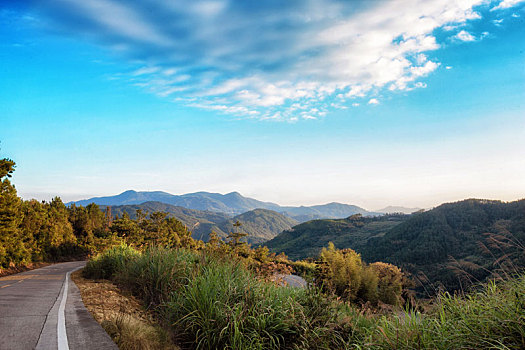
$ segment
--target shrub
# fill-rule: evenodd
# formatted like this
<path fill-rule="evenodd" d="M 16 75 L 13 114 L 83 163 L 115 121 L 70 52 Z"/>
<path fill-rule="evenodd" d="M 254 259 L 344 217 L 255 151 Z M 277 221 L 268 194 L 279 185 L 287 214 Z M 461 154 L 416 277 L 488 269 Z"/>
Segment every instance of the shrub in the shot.
<path fill-rule="evenodd" d="M 138 251 L 131 247 L 124 244 L 119 246 L 111 248 L 103 253 L 98 255 L 87 263 L 83 271 L 83 277 L 97 279 L 111 279 L 117 272 L 122 271 L 124 267 L 127 263 L 140 255 Z"/>

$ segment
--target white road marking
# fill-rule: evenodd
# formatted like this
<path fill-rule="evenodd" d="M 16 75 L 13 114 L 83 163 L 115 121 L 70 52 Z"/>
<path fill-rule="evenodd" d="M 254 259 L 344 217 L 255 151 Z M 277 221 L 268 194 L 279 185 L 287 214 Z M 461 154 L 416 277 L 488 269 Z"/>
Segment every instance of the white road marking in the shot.
<path fill-rule="evenodd" d="M 71 273 L 81 268 L 82 267 L 78 267 L 66 273 L 65 281 L 63 287 L 63 292 L 61 301 L 59 307 L 58 311 L 57 334 L 58 346 L 58 350 L 69 350 L 66 328 L 65 323 L 65 306 L 67 301 L 68 289 L 68 283 Z"/>

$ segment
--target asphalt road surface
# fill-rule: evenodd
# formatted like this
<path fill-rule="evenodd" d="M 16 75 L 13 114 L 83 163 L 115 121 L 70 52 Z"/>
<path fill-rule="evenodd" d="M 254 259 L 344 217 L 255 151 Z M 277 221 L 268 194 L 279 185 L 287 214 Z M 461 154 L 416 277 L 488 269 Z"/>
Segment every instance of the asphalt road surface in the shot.
<path fill-rule="evenodd" d="M 57 349 L 61 350 L 92 349 L 102 350 L 117 349 L 117 347 L 103 329 L 93 318 L 83 305 L 78 289 L 69 276 L 70 272 L 84 266 L 85 262 L 69 262 L 52 265 L 38 269 L 0 278 L 0 350 L 37 349 Z"/>

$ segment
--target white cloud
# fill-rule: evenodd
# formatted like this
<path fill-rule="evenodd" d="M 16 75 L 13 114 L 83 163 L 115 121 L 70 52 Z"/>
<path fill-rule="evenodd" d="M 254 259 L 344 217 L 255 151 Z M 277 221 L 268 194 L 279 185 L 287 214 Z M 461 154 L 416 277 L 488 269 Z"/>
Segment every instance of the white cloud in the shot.
<path fill-rule="evenodd" d="M 468 32 L 464 30 L 462 30 L 456 34 L 454 38 L 455 38 L 461 41 L 468 42 L 476 41 L 476 39 L 473 35 Z"/>
<path fill-rule="evenodd" d="M 498 10 L 507 9 L 515 6 L 523 2 L 525 2 L 525 0 L 503 0 L 496 6 L 491 9 L 491 11 Z"/>
<path fill-rule="evenodd" d="M 374 98 L 373 98 L 369 100 L 368 103 L 370 105 L 375 105 L 379 104 L 379 103 L 378 99 Z"/>
<path fill-rule="evenodd" d="M 383 89 L 408 91 L 425 85 L 421 80 L 437 69 L 440 63 L 430 57 L 431 52 L 440 48 L 434 33 L 437 28 L 456 28 L 481 17 L 475 8 L 487 0 L 404 0 L 402 7 L 398 1 L 359 2 L 332 0 L 297 0 L 251 3 L 222 0 L 202 0 L 167 2 L 159 0 L 140 0 L 129 2 L 110 0 L 75 1 L 69 0 L 46 1 L 40 0 L 39 10 L 55 21 L 48 25 L 69 34 L 75 33 L 91 39 L 115 51 L 132 62 L 140 62 L 134 71 L 128 74 L 130 82 L 160 96 L 167 96 L 177 101 L 187 101 L 194 106 L 253 117 L 284 120 L 293 117 L 298 104 L 308 111 L 316 108 L 326 114 L 326 108 L 340 108 L 331 105 L 332 98 L 337 98 L 340 105 L 378 93 Z M 463 41 L 474 41 L 476 37 L 462 29 L 454 38 Z M 495 8 L 506 8 L 517 4 L 517 0 L 503 0 Z"/>

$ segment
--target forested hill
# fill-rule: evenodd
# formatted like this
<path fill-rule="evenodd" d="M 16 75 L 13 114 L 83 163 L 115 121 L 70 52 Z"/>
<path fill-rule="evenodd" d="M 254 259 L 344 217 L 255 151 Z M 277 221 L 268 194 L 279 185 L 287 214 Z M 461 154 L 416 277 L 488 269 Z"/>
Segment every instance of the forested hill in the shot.
<path fill-rule="evenodd" d="M 274 211 L 263 209 L 257 209 L 232 217 L 226 214 L 208 211 L 204 211 L 189 209 L 183 207 L 171 205 L 159 202 L 147 202 L 140 204 L 116 206 L 111 206 L 112 216 L 121 216 L 124 212 L 128 214 L 130 218 L 135 219 L 137 210 L 141 210 L 144 214 L 156 212 L 163 212 L 167 213 L 169 217 L 173 217 L 179 220 L 189 228 L 193 233 L 193 238 L 208 241 L 209 235 L 214 230 L 220 238 L 225 239 L 228 234 L 233 231 L 233 224 L 238 220 L 242 225 L 240 228 L 241 231 L 248 234 L 246 241 L 252 244 L 262 243 L 274 237 L 283 231 L 289 229 L 298 223 L 293 219 Z M 100 207 L 105 210 L 105 206 Z"/>
<path fill-rule="evenodd" d="M 132 220 L 136 218 L 137 209 L 147 213 L 151 213 L 160 211 L 168 214 L 168 216 L 177 218 L 190 229 L 198 223 L 212 223 L 214 224 L 225 221 L 231 218 L 231 216 L 226 214 L 217 212 L 196 210 L 168 204 L 160 202 L 151 201 L 140 204 L 127 205 L 111 206 L 112 216 L 121 216 L 124 212 L 128 214 Z M 106 206 L 100 206 L 101 210 L 106 210 Z"/>
<path fill-rule="evenodd" d="M 270 250 L 277 253 L 284 252 L 291 258 L 296 259 L 303 259 L 309 257 L 316 257 L 320 252 L 322 248 L 327 246 L 329 242 L 333 242 L 337 248 L 351 248 L 358 251 L 367 244 L 367 241 L 372 237 L 380 237 L 395 226 L 406 220 L 410 216 L 399 214 L 394 214 L 377 217 L 364 217 L 360 215 L 354 215 L 344 219 L 314 220 L 300 224 L 287 231 L 283 232 L 273 239 L 265 243 Z"/>
<path fill-rule="evenodd" d="M 237 216 L 229 220 L 224 222 L 219 225 L 220 229 L 224 232 L 229 232 L 233 230 L 233 224 L 237 221 L 242 222 L 241 230 L 246 233 L 248 233 L 248 242 L 253 244 L 265 242 L 273 238 L 283 231 L 291 229 L 293 226 L 298 224 L 297 221 L 274 211 L 262 209 L 256 209 Z"/>
<path fill-rule="evenodd" d="M 382 237 L 371 238 L 365 247 L 359 250 L 366 261 L 383 261 L 395 264 L 410 272 L 428 288 L 438 288 L 441 283 L 448 290 L 461 288 L 470 283 L 482 280 L 492 274 L 502 273 L 525 267 L 525 200 L 509 202 L 470 199 L 459 202 L 443 204 L 433 210 L 412 215 L 410 219 L 394 227 Z"/>
<path fill-rule="evenodd" d="M 130 190 L 115 196 L 101 197 L 94 198 L 68 203 L 68 205 L 74 204 L 85 206 L 91 203 L 107 206 L 132 205 L 136 205 L 154 201 L 195 210 L 221 212 L 230 215 L 238 215 L 256 209 L 266 209 L 275 211 L 290 217 L 300 222 L 304 222 L 309 220 L 323 218 L 343 218 L 357 213 L 365 215 L 377 215 L 378 213 L 369 212 L 366 210 L 357 206 L 339 203 L 331 203 L 320 205 L 292 207 L 294 206 L 281 206 L 277 204 L 269 202 L 265 202 L 243 196 L 237 192 L 233 192 L 226 194 L 203 192 L 190 193 L 181 195 L 173 195 L 162 191 L 146 192 L 139 192 Z"/>

